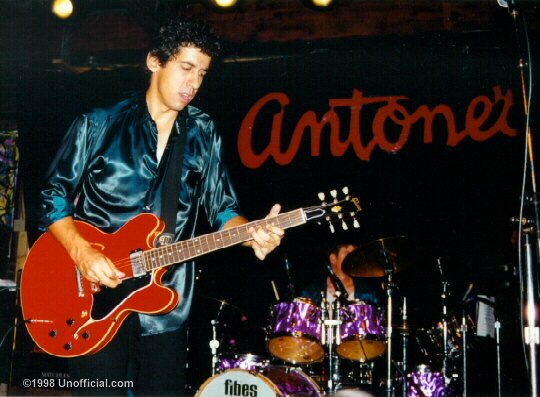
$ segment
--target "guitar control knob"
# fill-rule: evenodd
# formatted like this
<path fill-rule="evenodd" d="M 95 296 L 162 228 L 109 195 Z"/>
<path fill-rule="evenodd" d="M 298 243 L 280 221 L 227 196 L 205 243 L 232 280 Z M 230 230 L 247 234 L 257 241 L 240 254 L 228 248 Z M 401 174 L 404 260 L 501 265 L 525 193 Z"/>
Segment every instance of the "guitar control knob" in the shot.
<path fill-rule="evenodd" d="M 67 325 L 69 326 L 73 326 L 75 324 L 75 320 L 71 318 L 67 320 L 66 321 Z"/>
<path fill-rule="evenodd" d="M 49 334 L 50 337 L 53 338 L 57 336 L 57 331 L 58 330 L 54 329 L 50 331 Z"/>
<path fill-rule="evenodd" d="M 88 332 L 84 332 L 82 335 L 83 339 L 88 340 L 90 338 L 90 334 Z"/>
<path fill-rule="evenodd" d="M 72 349 L 72 344 L 69 342 L 65 344 L 64 347 L 65 350 L 68 351 Z"/>

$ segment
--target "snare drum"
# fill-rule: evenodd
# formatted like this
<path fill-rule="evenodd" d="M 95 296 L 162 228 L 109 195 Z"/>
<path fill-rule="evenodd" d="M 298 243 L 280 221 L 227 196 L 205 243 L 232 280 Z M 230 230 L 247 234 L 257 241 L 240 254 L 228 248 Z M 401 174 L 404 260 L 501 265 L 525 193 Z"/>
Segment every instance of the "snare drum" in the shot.
<path fill-rule="evenodd" d="M 341 321 L 340 331 L 341 341 L 336 350 L 338 355 L 342 357 L 350 360 L 363 362 L 374 359 L 384 354 L 386 347 L 386 337 L 385 330 L 383 326 L 382 313 L 377 307 L 362 303 L 354 303 L 341 307 L 340 311 Z"/>
<path fill-rule="evenodd" d="M 269 366 L 260 372 L 255 372 L 238 369 L 231 369 L 207 379 L 200 388 L 195 397 L 241 396 L 274 397 L 322 397 L 323 395 L 316 383 L 300 370 L 295 368 L 280 366 Z"/>
<path fill-rule="evenodd" d="M 259 371 L 263 369 L 269 365 L 270 361 L 268 358 L 262 356 L 250 354 L 241 354 L 223 353 L 218 355 L 217 372 L 222 372 L 229 369 L 242 369 L 252 371 Z"/>
<path fill-rule="evenodd" d="M 321 360 L 324 356 L 324 350 L 321 341 L 321 310 L 312 300 L 305 298 L 297 298 L 290 302 L 281 302 L 274 305 L 272 311 L 269 338 L 267 344 L 268 351 L 276 358 L 295 364 L 299 364 L 312 363 Z"/>

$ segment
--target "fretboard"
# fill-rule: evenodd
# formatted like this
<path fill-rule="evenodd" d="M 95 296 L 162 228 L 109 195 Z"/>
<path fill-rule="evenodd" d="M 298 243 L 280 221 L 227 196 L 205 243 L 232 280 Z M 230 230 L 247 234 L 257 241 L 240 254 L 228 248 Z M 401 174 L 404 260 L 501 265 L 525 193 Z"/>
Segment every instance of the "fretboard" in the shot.
<path fill-rule="evenodd" d="M 307 223 L 303 209 L 297 209 L 271 218 L 254 221 L 235 227 L 226 229 L 187 240 L 182 241 L 146 251 L 143 253 L 143 262 L 145 270 L 148 271 L 173 264 L 185 262 L 202 255 L 238 244 L 252 239 L 249 229 L 270 226 L 277 226 L 283 229 L 289 228 L 301 225 Z"/>

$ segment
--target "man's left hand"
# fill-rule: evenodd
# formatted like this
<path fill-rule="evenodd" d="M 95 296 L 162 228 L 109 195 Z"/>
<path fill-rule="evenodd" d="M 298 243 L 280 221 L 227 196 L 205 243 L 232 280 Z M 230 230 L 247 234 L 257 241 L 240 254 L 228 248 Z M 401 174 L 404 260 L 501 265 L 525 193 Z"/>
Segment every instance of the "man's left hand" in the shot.
<path fill-rule="evenodd" d="M 279 245 L 284 235 L 284 230 L 277 226 L 271 226 L 269 225 L 264 228 L 260 226 L 256 229 L 252 227 L 249 230 L 253 239 L 250 242 L 255 254 L 258 259 L 262 260 Z M 275 204 L 265 218 L 266 219 L 277 216 L 280 212 L 281 208 L 280 204 Z"/>

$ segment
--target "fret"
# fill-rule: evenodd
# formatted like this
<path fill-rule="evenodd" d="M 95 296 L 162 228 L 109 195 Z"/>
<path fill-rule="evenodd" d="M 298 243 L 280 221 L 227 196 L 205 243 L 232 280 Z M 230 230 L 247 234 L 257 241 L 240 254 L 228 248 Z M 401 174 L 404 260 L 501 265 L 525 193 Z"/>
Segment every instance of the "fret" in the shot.
<path fill-rule="evenodd" d="M 202 246 L 200 238 L 196 238 L 192 241 L 194 241 L 194 244 L 195 256 L 198 256 L 204 253 L 202 249 Z"/>
<path fill-rule="evenodd" d="M 151 250 L 150 253 L 150 258 L 149 256 L 150 264 L 150 269 L 152 270 L 156 268 L 156 261 L 155 250 Z"/>
<path fill-rule="evenodd" d="M 185 254 L 186 258 L 192 258 L 193 256 L 192 246 L 193 242 L 192 240 L 187 240 L 186 242 L 185 240 L 184 246 Z"/>
<path fill-rule="evenodd" d="M 158 266 L 161 267 L 165 265 L 164 259 L 163 248 L 162 249 L 161 247 L 156 249 L 157 254 L 157 258 Z"/>
<path fill-rule="evenodd" d="M 186 260 L 188 257 L 188 255 L 186 255 L 186 246 L 185 242 L 181 241 L 183 242 L 178 243 L 178 247 L 177 251 L 179 256 L 179 261 L 177 262 L 182 262 Z"/>
<path fill-rule="evenodd" d="M 221 237 L 223 245 L 224 248 L 229 246 L 230 244 L 230 240 L 229 231 L 230 230 L 226 229 L 222 231 L 221 232 Z"/>
<path fill-rule="evenodd" d="M 147 254 L 148 256 L 149 251 L 145 251 L 147 252 L 143 252 L 142 256 L 141 254 L 141 258 L 143 265 L 143 267 L 146 272 L 148 272 L 152 269 L 149 268 L 149 264 L 147 258 Z"/>
<path fill-rule="evenodd" d="M 214 239 L 208 238 L 211 236 L 207 234 L 207 235 L 204 236 L 206 241 L 206 244 L 208 248 L 208 252 L 210 252 L 214 250 L 215 248 L 215 243 Z"/>
<path fill-rule="evenodd" d="M 174 251 L 172 245 L 168 245 L 165 247 L 167 254 L 167 260 L 168 264 L 176 263 L 175 262 L 174 257 Z"/>
<path fill-rule="evenodd" d="M 217 249 L 218 248 L 223 248 L 223 243 L 221 235 L 221 233 L 219 232 L 212 234 L 212 238 L 214 241 Z"/>

